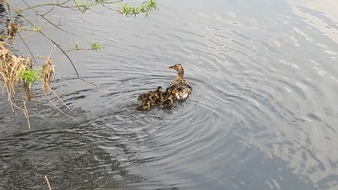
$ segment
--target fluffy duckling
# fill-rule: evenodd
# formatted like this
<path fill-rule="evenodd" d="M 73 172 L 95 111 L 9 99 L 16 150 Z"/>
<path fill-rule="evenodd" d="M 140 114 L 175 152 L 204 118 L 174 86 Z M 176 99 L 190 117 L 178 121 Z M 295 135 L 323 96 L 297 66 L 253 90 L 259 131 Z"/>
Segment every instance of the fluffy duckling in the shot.
<path fill-rule="evenodd" d="M 141 104 L 136 107 L 136 109 L 142 111 L 146 110 L 150 110 L 153 105 L 153 100 L 148 97 L 149 98 L 145 98 L 147 99 L 143 100 Z"/>
<path fill-rule="evenodd" d="M 169 94 L 166 98 L 166 99 L 161 102 L 161 106 L 165 108 L 169 108 L 168 109 L 172 108 L 174 101 L 176 98 L 177 97 L 173 94 Z"/>
<path fill-rule="evenodd" d="M 173 104 L 176 99 L 176 95 L 174 94 L 173 93 L 173 89 L 171 88 L 167 88 L 165 92 L 163 94 L 163 98 L 160 103 L 160 107 L 171 108 Z M 174 91 L 175 92 L 176 92 L 175 88 Z"/>
<path fill-rule="evenodd" d="M 163 98 L 163 96 L 162 87 L 160 86 L 159 85 L 156 91 L 154 91 L 154 98 L 155 104 L 161 103 L 160 102 Z"/>
<path fill-rule="evenodd" d="M 188 98 L 192 91 L 192 87 L 184 77 L 184 70 L 181 64 L 175 64 L 175 65 L 168 67 L 175 70 L 176 70 L 178 74 L 179 75 L 175 77 L 173 81 L 170 85 L 169 88 L 171 88 L 173 92 L 171 93 L 175 94 L 177 100 L 184 100 Z"/>
<path fill-rule="evenodd" d="M 149 92 L 141 94 L 138 96 L 138 100 L 144 100 L 153 93 L 153 91 L 149 91 Z"/>
<path fill-rule="evenodd" d="M 163 98 L 163 96 L 162 87 L 160 86 L 154 91 L 150 91 L 147 93 L 141 94 L 138 98 L 138 100 L 142 100 L 141 104 L 135 109 L 139 110 L 149 110 L 155 105 L 159 105 L 161 102 Z"/>
<path fill-rule="evenodd" d="M 162 96 L 162 87 L 160 86 L 158 86 L 157 90 L 153 91 L 150 91 L 146 93 L 139 95 L 138 100 L 141 100 L 142 101 L 148 98 L 153 99 L 154 101 Z"/>
<path fill-rule="evenodd" d="M 169 86 L 164 93 L 163 91 L 162 100 L 165 100 L 168 96 L 172 94 L 172 90 Z"/>

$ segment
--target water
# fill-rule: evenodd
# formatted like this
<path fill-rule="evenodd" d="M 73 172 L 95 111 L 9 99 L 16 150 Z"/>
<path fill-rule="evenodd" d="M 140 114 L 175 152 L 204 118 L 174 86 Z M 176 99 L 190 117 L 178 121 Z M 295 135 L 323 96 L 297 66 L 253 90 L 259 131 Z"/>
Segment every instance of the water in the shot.
<path fill-rule="evenodd" d="M 104 49 L 100 52 L 82 51 L 69 53 L 82 78 L 95 83 L 97 87 L 77 79 L 73 69 L 66 59 L 55 61 L 57 72 L 52 84 L 55 91 L 74 111 L 68 112 L 56 98 L 51 99 L 70 116 L 65 116 L 52 107 L 41 94 L 37 94 L 37 101 L 30 104 L 32 129 L 28 129 L 20 114 L 15 115 L 3 100 L 1 104 L 0 188 L 5 189 L 48 189 L 43 176 L 47 175 L 54 189 L 216 189 L 241 190 L 262 189 L 334 190 L 338 188 L 338 157 L 336 153 L 338 112 L 336 97 L 338 93 L 337 83 L 338 15 L 335 10 L 338 3 L 314 1 L 256 1 L 159 1 L 160 10 L 152 13 L 146 20 L 142 16 L 126 18 L 102 7 L 97 7 L 94 12 L 78 14 L 66 9 L 56 9 L 53 16 L 69 33 L 64 33 L 52 27 L 45 27 L 45 32 L 65 47 L 73 47 L 77 41 L 84 47 L 95 41 L 103 42 Z M 185 69 L 186 76 L 193 85 L 193 92 L 187 101 L 170 110 L 155 109 L 148 112 L 135 111 L 138 94 L 157 87 L 169 85 L 176 73 L 167 67 L 180 62 Z M 38 34 L 26 39 L 32 51 L 47 56 L 53 47 L 48 41 L 43 41 Z M 21 42 L 16 39 L 14 49 L 18 54 L 30 55 Z M 56 57 L 63 57 L 57 49 L 52 54 Z M 46 26 L 42 20 L 37 23 Z"/>

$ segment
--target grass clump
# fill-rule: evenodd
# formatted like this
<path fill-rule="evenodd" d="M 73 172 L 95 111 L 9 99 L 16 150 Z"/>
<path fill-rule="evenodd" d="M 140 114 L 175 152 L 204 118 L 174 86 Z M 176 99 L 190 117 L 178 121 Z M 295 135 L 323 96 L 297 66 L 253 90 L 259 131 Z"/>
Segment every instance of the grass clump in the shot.
<path fill-rule="evenodd" d="M 41 71 L 38 69 L 23 69 L 25 70 L 21 70 L 20 78 L 23 80 L 24 84 L 28 86 L 29 89 L 31 89 L 33 84 L 38 80 L 40 79 Z"/>
<path fill-rule="evenodd" d="M 47 91 L 52 91 L 50 87 L 51 78 L 54 71 L 54 66 L 48 56 L 47 61 L 40 67 L 33 69 L 32 62 L 32 58 L 19 57 L 13 54 L 9 49 L 5 42 L 0 41 L 0 79 L 3 85 L 6 89 L 8 96 L 8 100 L 14 112 L 14 108 L 22 111 L 27 119 L 29 128 L 30 126 L 28 110 L 26 106 L 26 102 L 30 100 L 33 96 L 33 92 L 32 88 L 34 84 L 38 82 L 42 82 L 43 86 L 42 90 L 47 97 Z M 22 104 L 18 99 L 17 92 L 21 92 L 22 96 Z"/>
<path fill-rule="evenodd" d="M 3 84 L 6 88 L 8 96 L 8 101 L 12 103 L 12 105 L 15 105 L 12 100 L 15 93 L 15 87 L 18 86 L 21 79 L 22 73 L 23 72 L 32 68 L 32 60 L 29 58 L 18 57 L 16 56 L 7 48 L 5 43 L 0 41 L 0 71 L 1 77 Z"/>

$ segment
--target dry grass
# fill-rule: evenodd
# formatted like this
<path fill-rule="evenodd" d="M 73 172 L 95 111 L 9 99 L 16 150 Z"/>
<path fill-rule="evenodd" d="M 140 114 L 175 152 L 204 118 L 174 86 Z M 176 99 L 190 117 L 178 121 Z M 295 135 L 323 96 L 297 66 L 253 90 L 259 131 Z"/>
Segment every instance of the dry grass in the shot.
<path fill-rule="evenodd" d="M 23 105 L 20 107 L 14 100 L 15 91 L 20 84 L 21 79 L 20 78 L 21 74 L 23 70 L 27 70 L 32 68 L 32 61 L 30 58 L 18 57 L 11 52 L 8 48 L 5 42 L 0 41 L 0 73 L 2 82 L 5 87 L 7 91 L 8 97 L 8 103 L 9 101 L 12 108 L 12 109 L 16 108 L 22 110 L 22 111 L 26 118 L 28 123 L 28 127 L 30 128 L 30 125 L 28 111 L 26 105 L 26 101 L 30 99 L 32 94 L 31 90 L 26 86 L 28 85 L 23 85 L 23 89 L 26 95 L 26 97 L 23 101 Z"/>
<path fill-rule="evenodd" d="M 54 72 L 54 66 L 51 61 L 49 57 L 43 65 L 42 64 L 42 69 L 41 76 L 43 83 L 43 91 L 45 95 L 46 95 L 50 88 L 50 84 L 52 75 Z"/>
<path fill-rule="evenodd" d="M 8 100 L 13 110 L 18 109 L 22 111 L 26 118 L 30 129 L 29 113 L 26 105 L 28 100 L 29 102 L 33 96 L 33 91 L 31 87 L 31 84 L 24 80 L 23 75 L 22 76 L 23 71 L 34 71 L 32 68 L 32 59 L 30 58 L 19 57 L 13 54 L 9 49 L 5 42 L 0 41 L 0 71 L 1 79 L 3 86 L 5 86 L 8 96 Z M 51 80 L 52 76 L 54 72 L 54 66 L 49 55 L 45 62 L 41 67 L 41 74 L 40 71 L 37 80 L 43 83 L 42 88 L 43 93 L 48 99 L 51 104 L 58 110 L 62 113 L 67 115 L 51 101 L 47 93 L 50 92 L 62 102 L 67 109 L 71 111 L 71 110 L 54 91 L 50 88 Z M 18 90 L 21 94 L 21 101 L 17 101 L 16 90 Z"/>
<path fill-rule="evenodd" d="M 5 43 L 0 41 L 0 71 L 1 79 L 7 91 L 8 96 L 8 100 L 12 105 L 13 106 L 17 107 L 15 103 L 13 101 L 13 95 L 14 97 L 16 87 L 18 86 L 20 81 L 20 77 L 22 70 L 27 70 L 32 68 L 32 62 L 31 58 L 18 57 L 15 55 L 10 51 Z"/>

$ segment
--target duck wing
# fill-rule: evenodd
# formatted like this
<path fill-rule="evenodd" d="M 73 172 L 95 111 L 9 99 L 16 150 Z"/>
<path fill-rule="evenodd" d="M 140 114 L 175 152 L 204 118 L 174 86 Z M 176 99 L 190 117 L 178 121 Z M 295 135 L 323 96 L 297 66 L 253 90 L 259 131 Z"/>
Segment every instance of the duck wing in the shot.
<path fill-rule="evenodd" d="M 181 81 L 176 81 L 172 82 L 169 86 L 169 88 L 174 89 L 181 89 L 185 88 L 192 89 L 192 86 L 186 81 L 188 80 L 179 80 Z"/>
<path fill-rule="evenodd" d="M 177 100 L 184 100 L 188 98 L 192 91 L 192 87 L 189 83 L 185 82 L 178 82 L 180 83 L 175 83 L 170 86 L 170 87 L 172 90 L 172 94 L 174 94 L 175 95 Z"/>

